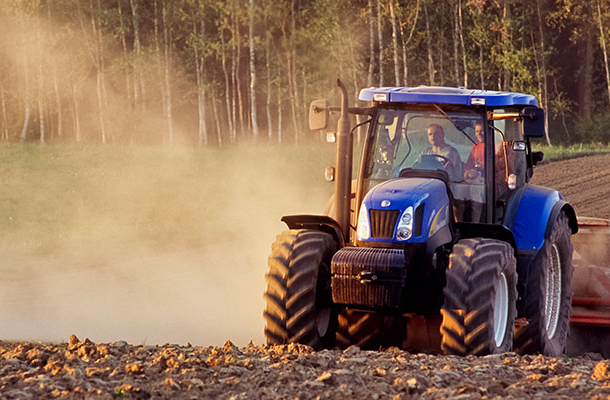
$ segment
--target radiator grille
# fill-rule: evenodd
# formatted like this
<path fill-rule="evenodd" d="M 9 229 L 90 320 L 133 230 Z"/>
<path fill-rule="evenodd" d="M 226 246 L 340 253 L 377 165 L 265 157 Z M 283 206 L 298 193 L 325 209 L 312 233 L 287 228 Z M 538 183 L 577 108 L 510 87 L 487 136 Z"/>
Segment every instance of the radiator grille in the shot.
<path fill-rule="evenodd" d="M 400 211 L 398 210 L 382 210 L 370 209 L 371 236 L 374 238 L 379 238 L 390 239 L 394 237 L 394 232 L 396 224 Z"/>
<path fill-rule="evenodd" d="M 334 303 L 371 307 L 400 307 L 403 303 L 404 288 L 406 283 L 405 252 L 401 249 L 362 248 L 344 247 L 333 256 L 331 264 L 332 284 L 332 295 Z M 371 278 L 375 279 L 363 280 L 363 278 Z"/>

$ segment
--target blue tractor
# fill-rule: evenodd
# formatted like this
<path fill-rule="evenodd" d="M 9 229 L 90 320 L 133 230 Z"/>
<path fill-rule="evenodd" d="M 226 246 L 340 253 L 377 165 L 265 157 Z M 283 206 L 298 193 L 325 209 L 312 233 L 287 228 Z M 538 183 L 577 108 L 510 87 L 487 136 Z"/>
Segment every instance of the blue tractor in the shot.
<path fill-rule="evenodd" d="M 281 218 L 290 229 L 279 235 L 272 248 L 266 280 L 265 335 L 269 344 L 304 343 L 317 349 L 354 345 L 362 347 L 394 346 L 459 355 L 481 355 L 511 351 L 558 356 L 564 351 L 570 320 L 573 272 L 571 235 L 579 230 L 574 210 L 557 191 L 529 184 L 534 167 L 544 156 L 531 150 L 530 139 L 545 135 L 544 112 L 533 95 L 446 87 L 416 87 L 368 88 L 361 90 L 359 99 L 371 104 L 366 108 L 349 107 L 345 86 L 338 81 L 342 94 L 341 107 L 330 106 L 327 100 L 314 101 L 310 108 L 310 129 L 325 130 L 331 112 L 340 112 L 337 132 L 330 135 L 337 147 L 336 166 L 327 168 L 327 179 L 336 181 L 335 192 L 327 215 L 292 215 Z M 352 181 L 353 133 L 356 127 L 368 125 L 356 180 Z M 348 114 L 361 115 L 366 120 L 351 129 Z"/>

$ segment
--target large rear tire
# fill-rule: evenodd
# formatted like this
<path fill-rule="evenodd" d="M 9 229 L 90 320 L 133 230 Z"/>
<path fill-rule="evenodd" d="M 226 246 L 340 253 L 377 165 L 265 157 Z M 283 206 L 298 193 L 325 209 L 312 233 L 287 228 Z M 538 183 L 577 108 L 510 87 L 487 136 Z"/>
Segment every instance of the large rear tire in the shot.
<path fill-rule="evenodd" d="M 508 243 L 491 239 L 478 238 L 461 240 L 456 243 L 450 256 L 446 277 L 447 282 L 444 290 L 445 300 L 441 312 L 443 319 L 441 325 L 441 333 L 442 337 L 441 348 L 445 354 L 465 356 L 503 353 L 511 350 L 514 331 L 514 325 L 516 314 L 517 277 L 514 250 Z"/>
<path fill-rule="evenodd" d="M 338 246 L 330 234 L 314 230 L 289 230 L 280 234 L 272 246 L 272 253 L 269 259 L 269 269 L 266 276 L 267 286 L 265 293 L 266 307 L 263 314 L 266 320 L 265 335 L 269 344 L 299 343 L 309 345 L 316 349 L 330 348 L 334 346 L 336 326 L 336 312 L 333 306 L 330 285 L 330 261 Z"/>
<path fill-rule="evenodd" d="M 554 223 L 549 239 L 544 244 L 532 264 L 526 284 L 524 299 L 524 316 L 527 320 L 527 324 L 518 328 L 515 337 L 515 350 L 521 354 L 529 354 L 540 353 L 546 356 L 558 357 L 562 355 L 566 346 L 571 309 L 572 286 L 572 274 L 573 276 L 571 233 L 567 216 L 562 212 Z"/>

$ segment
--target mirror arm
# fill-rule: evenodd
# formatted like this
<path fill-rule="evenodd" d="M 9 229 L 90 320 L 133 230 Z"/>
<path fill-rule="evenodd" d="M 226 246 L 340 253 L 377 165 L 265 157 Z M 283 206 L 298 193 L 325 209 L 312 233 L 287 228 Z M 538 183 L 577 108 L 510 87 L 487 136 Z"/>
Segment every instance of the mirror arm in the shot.
<path fill-rule="evenodd" d="M 374 107 L 362 108 L 364 107 L 348 107 L 348 113 L 350 114 L 365 115 L 369 115 L 369 116 L 373 114 Z M 341 107 L 339 106 L 329 106 L 328 109 L 329 112 L 341 112 Z M 323 111 L 325 109 L 319 108 L 320 111 Z M 316 106 L 316 111 L 318 111 L 318 109 Z"/>

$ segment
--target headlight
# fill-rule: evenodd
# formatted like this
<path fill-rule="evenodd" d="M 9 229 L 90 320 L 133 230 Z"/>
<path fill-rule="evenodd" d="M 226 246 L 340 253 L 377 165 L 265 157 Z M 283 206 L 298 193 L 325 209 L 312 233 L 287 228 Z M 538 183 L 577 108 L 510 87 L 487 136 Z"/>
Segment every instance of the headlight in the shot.
<path fill-rule="evenodd" d="M 413 231 L 413 207 L 409 205 L 402 214 L 399 221 L 396 232 L 396 239 L 400 241 L 404 241 L 409 239 L 412 235 Z"/>
<path fill-rule="evenodd" d="M 366 206 L 362 205 L 359 212 L 357 228 L 357 240 L 366 240 L 370 238 L 370 225 L 369 221 L 368 210 Z"/>

